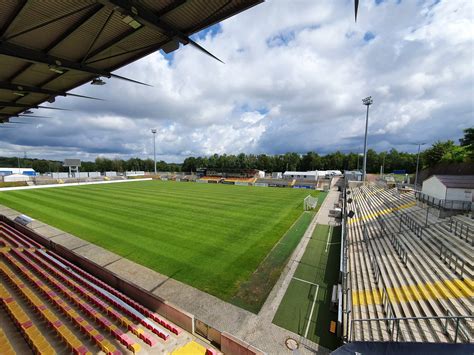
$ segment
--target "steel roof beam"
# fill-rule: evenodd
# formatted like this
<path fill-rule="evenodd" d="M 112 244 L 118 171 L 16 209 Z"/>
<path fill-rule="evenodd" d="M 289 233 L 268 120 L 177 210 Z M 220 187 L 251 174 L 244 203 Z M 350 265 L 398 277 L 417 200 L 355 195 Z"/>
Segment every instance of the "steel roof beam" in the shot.
<path fill-rule="evenodd" d="M 27 2 L 27 0 L 20 0 L 22 1 L 18 1 L 17 5 L 14 10 L 6 20 L 2 27 L 0 29 L 0 39 L 4 35 L 10 26 L 19 14 L 20 14 Z"/>
<path fill-rule="evenodd" d="M 29 109 L 33 108 L 34 109 L 41 109 L 39 108 L 47 109 L 60 110 L 64 110 L 69 111 L 68 109 L 60 108 L 45 106 L 30 104 L 24 104 L 16 102 L 8 102 L 0 101 L 0 107 L 12 107 Z"/>
<path fill-rule="evenodd" d="M 163 21 L 160 17 L 155 15 L 153 12 L 135 2 L 128 0 L 97 0 L 104 5 L 109 5 L 119 7 L 129 15 L 139 22 L 152 28 L 164 34 L 171 39 L 177 38 L 182 44 L 190 44 L 206 54 L 223 63 L 221 60 L 194 41 L 184 33 Z"/>
<path fill-rule="evenodd" d="M 101 76 L 109 78 L 113 77 L 144 85 L 151 86 L 146 84 L 105 71 L 88 66 L 65 59 L 43 53 L 40 51 L 31 49 L 10 43 L 0 42 L 0 54 L 25 60 L 31 62 L 46 64 L 58 70 L 64 69 L 69 70 L 75 70 L 95 75 L 96 76 Z"/>
<path fill-rule="evenodd" d="M 114 45 L 115 45 L 130 37 L 130 36 L 143 29 L 143 25 L 141 28 L 135 29 L 131 28 L 125 32 L 124 32 L 106 43 L 93 51 L 89 54 L 89 58 L 92 58 Z M 155 16 L 160 17 L 164 16 L 170 13 L 179 7 L 187 2 L 187 0 L 179 0 L 171 3 L 167 6 L 155 14 Z M 90 62 L 94 62 L 102 60 L 99 58 Z"/>
<path fill-rule="evenodd" d="M 18 84 L 9 83 L 9 82 L 0 81 L 0 89 L 2 89 L 20 93 L 26 92 L 27 93 L 35 93 L 47 95 L 51 97 L 62 96 L 70 96 L 79 97 L 97 100 L 103 100 L 97 98 L 69 93 L 63 91 L 59 91 L 30 86 Z"/>

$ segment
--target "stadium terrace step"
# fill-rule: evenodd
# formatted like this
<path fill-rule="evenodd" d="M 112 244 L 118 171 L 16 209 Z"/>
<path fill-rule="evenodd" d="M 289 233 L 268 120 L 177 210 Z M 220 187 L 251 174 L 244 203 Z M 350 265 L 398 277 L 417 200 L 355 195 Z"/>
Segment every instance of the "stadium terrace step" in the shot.
<path fill-rule="evenodd" d="M 436 317 L 448 315 L 472 315 L 474 291 L 471 246 L 466 249 L 466 243 L 451 233 L 445 222 L 427 213 L 426 209 L 417 206 L 413 192 L 400 194 L 394 189 L 383 189 L 370 185 L 350 189 L 353 202 L 347 207 L 356 213 L 348 223 L 349 262 L 352 306 L 352 319 L 383 318 L 387 312 L 372 312 L 368 310 L 371 305 L 383 305 L 382 310 L 387 310 L 387 301 L 393 309 L 395 317 Z M 415 321 L 401 320 L 398 325 L 401 338 L 406 341 L 451 342 L 455 335 L 453 329 L 446 326 L 448 322 L 442 319 L 419 320 Z M 352 330 L 356 340 L 373 340 L 373 334 L 377 333 L 387 336 L 379 331 L 384 322 L 359 322 Z M 423 229 L 422 234 L 418 236 L 406 226 L 400 218 L 407 213 L 410 220 L 416 221 Z M 465 341 L 474 335 L 472 321 L 461 320 L 462 340 Z M 443 245 L 451 259 L 444 263 L 440 254 L 440 245 Z M 463 277 L 459 275 L 462 264 L 464 268 Z"/>

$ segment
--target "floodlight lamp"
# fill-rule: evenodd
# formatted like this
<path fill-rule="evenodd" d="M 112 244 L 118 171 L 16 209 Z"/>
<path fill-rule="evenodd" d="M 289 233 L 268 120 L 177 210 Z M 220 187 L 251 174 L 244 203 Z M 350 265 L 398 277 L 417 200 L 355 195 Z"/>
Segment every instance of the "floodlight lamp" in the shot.
<path fill-rule="evenodd" d="M 95 78 L 91 81 L 91 85 L 94 85 L 101 86 L 106 84 L 106 82 L 99 78 Z"/>
<path fill-rule="evenodd" d="M 55 96 L 52 96 L 48 98 L 47 101 L 47 102 L 52 103 L 56 102 L 55 101 Z"/>
<path fill-rule="evenodd" d="M 364 98 L 362 101 L 364 105 L 368 106 L 372 104 L 373 102 L 373 100 L 371 96 L 367 96 L 369 97 Z"/>
<path fill-rule="evenodd" d="M 154 135 L 155 134 L 157 133 L 157 129 L 151 129 L 151 131 Z"/>
<path fill-rule="evenodd" d="M 58 74 L 63 74 L 64 72 L 65 71 L 56 65 L 48 65 L 49 70 Z"/>
<path fill-rule="evenodd" d="M 127 24 L 134 29 L 137 29 L 141 27 L 143 25 L 132 17 L 133 16 L 126 15 L 123 19 L 122 17 L 122 21 Z"/>

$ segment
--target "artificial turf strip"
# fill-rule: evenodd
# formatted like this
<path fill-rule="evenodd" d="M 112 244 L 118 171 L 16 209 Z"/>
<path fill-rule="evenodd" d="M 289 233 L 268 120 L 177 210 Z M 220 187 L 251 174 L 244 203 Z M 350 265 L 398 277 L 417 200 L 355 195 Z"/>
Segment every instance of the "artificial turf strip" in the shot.
<path fill-rule="evenodd" d="M 282 300 L 273 320 L 273 323 L 303 336 L 308 326 L 307 338 L 329 349 L 336 349 L 340 344 L 336 335 L 329 332 L 330 320 L 337 320 L 337 314 L 330 311 L 330 304 L 333 285 L 338 283 L 340 249 L 340 227 L 334 227 L 331 240 L 326 253 L 326 245 L 328 236 L 329 226 L 325 225 L 317 225 L 298 267 Z M 317 296 L 312 315 L 310 320 L 311 309 L 317 291 Z M 300 280 L 311 282 L 306 283 Z"/>
<path fill-rule="evenodd" d="M 198 288 L 228 301 L 236 292 L 240 284 L 248 279 L 275 244 L 289 228 L 302 212 L 304 197 L 308 195 L 308 190 L 252 187 L 155 181 L 146 181 L 118 184 L 90 185 L 44 189 L 0 192 L 0 203 L 118 254 L 161 273 Z"/>

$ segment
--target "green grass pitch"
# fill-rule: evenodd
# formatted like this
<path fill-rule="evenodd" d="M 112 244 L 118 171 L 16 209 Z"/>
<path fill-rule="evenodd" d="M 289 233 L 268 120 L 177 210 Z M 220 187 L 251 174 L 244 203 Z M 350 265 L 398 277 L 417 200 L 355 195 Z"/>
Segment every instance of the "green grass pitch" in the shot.
<path fill-rule="evenodd" d="M 280 188 L 269 188 L 154 181 L 135 182 L 0 192 L 0 203 L 79 237 L 152 269 L 226 300 L 230 300 L 241 284 L 249 278 L 275 244 L 302 213 L 304 197 L 310 194 L 308 190 Z"/>

